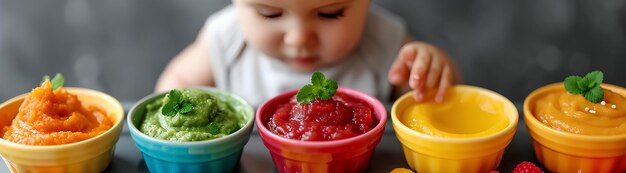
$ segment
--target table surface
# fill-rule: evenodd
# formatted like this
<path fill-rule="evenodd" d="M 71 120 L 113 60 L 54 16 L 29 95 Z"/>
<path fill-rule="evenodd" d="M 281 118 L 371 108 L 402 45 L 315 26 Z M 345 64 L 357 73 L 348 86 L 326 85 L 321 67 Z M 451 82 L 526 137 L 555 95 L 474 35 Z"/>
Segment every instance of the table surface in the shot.
<path fill-rule="evenodd" d="M 366 172 L 374 172 L 376 173 L 389 172 L 395 168 L 409 168 L 404 156 L 400 143 L 396 137 L 389 118 L 385 127 L 385 132 L 370 161 L 370 164 Z M 107 173 L 140 173 L 149 172 L 140 152 L 131 137 L 124 121 L 124 127 L 121 135 L 117 143 L 113 161 L 105 171 Z M 518 123 L 517 130 L 513 140 L 506 149 L 498 170 L 501 172 L 511 172 L 516 165 L 523 161 L 530 161 L 539 166 L 541 166 L 534 156 L 534 151 L 532 146 L 532 142 L 523 119 L 523 113 L 519 111 L 520 117 Z M 257 173 L 272 172 L 277 172 L 272 161 L 268 150 L 263 144 L 255 126 L 249 141 L 245 147 L 239 164 L 233 172 L 240 172 L 244 173 L 253 172 Z M 125 110 L 129 110 L 135 102 L 123 102 L 122 104 Z M 10 172 L 4 163 L 0 167 L 0 172 Z M 516 103 L 516 107 L 521 110 L 521 103 Z M 542 169 L 547 172 L 543 167 Z"/>

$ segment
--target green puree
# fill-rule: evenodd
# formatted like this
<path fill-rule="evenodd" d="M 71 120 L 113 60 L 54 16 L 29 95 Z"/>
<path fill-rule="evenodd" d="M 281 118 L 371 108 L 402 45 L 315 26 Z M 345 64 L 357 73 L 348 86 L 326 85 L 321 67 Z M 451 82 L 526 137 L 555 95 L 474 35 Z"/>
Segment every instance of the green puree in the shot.
<path fill-rule="evenodd" d="M 140 127 L 140 131 L 145 134 L 157 138 L 173 141 L 199 141 L 217 138 L 233 133 L 242 127 L 244 122 L 242 117 L 236 114 L 233 108 L 227 103 L 204 91 L 192 89 L 177 89 L 171 91 L 164 97 L 147 104 L 146 108 L 147 112 L 144 120 Z M 163 107 L 171 102 L 190 104 L 192 109 L 185 111 L 172 112 L 172 115 L 164 115 Z"/>

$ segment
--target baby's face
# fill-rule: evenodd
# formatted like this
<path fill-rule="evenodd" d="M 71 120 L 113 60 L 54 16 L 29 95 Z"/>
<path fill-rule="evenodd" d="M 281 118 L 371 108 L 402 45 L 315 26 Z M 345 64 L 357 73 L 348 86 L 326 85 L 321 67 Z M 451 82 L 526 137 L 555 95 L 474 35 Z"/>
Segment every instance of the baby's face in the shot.
<path fill-rule="evenodd" d="M 233 0 L 242 22 L 244 35 L 248 44 L 264 53 L 285 63 L 294 69 L 301 71 L 311 71 L 339 62 L 354 50 L 361 38 L 370 0 Z"/>

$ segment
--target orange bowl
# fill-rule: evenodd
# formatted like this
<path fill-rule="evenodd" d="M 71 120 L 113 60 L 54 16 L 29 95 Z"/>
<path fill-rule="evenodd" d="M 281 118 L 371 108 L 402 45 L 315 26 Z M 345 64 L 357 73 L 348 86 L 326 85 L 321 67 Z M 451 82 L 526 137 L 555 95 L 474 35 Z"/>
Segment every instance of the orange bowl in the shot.
<path fill-rule="evenodd" d="M 555 172 L 592 172 L 596 173 L 603 172 L 626 172 L 626 134 L 605 136 L 587 135 L 576 134 L 567 132 L 559 131 L 548 126 L 539 121 L 533 113 L 535 101 L 545 95 L 563 89 L 564 85 L 562 82 L 548 85 L 540 88 L 534 91 L 525 99 L 523 107 L 524 115 L 524 119 L 533 142 L 534 149 L 538 160 L 549 170 Z M 607 84 L 602 84 L 603 88 L 611 90 L 621 95 L 626 96 L 626 89 L 618 86 Z"/>

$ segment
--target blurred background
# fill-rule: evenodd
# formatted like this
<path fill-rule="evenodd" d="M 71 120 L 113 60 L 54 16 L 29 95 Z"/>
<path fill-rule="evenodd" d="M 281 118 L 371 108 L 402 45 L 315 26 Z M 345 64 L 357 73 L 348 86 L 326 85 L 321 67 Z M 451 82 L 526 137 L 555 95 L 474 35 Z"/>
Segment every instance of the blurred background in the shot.
<path fill-rule="evenodd" d="M 497 0 L 378 0 L 374 2 L 405 18 L 412 37 L 437 45 L 449 52 L 460 68 L 466 84 L 481 86 L 499 92 L 514 101 L 522 101 L 527 94 L 540 86 L 560 81 L 570 74 L 582 75 L 594 69 L 604 70 L 606 82 L 626 87 L 626 0 Z M 185 0 L 169 1 L 123 0 L 92 1 L 82 0 L 54 0 L 46 1 L 24 0 L 0 0 L 0 100 L 5 100 L 29 91 L 38 84 L 44 74 L 64 73 L 67 86 L 80 86 L 104 91 L 123 101 L 136 101 L 152 92 L 157 78 L 169 60 L 194 39 L 208 15 L 230 3 L 230 0 Z"/>

